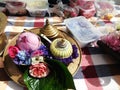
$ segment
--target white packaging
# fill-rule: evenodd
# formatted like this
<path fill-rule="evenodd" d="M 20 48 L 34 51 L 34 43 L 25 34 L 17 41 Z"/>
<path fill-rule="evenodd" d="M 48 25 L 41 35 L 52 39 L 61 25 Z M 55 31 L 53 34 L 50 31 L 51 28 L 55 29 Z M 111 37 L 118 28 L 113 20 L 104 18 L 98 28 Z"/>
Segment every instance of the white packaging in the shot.
<path fill-rule="evenodd" d="M 78 16 L 80 17 L 69 18 L 64 20 L 64 22 L 66 25 L 68 29 L 73 35 L 77 40 L 79 43 L 81 47 L 82 48 L 86 46 L 88 44 L 94 41 L 99 39 L 103 34 L 99 31 L 98 31 L 96 27 L 91 23 L 83 16 Z"/>
<path fill-rule="evenodd" d="M 25 0 L 27 1 L 23 1 L 27 4 L 26 8 L 29 12 L 31 16 L 37 16 L 44 17 L 48 11 L 49 3 L 48 5 L 48 0 Z"/>

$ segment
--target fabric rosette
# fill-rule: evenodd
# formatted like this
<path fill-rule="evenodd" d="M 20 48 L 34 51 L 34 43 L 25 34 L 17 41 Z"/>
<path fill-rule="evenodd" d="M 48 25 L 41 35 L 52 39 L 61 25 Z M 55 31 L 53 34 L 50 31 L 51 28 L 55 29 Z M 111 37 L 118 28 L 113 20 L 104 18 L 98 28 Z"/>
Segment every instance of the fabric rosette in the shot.
<path fill-rule="evenodd" d="M 49 73 L 50 71 L 47 64 L 45 62 L 42 62 L 34 64 L 29 67 L 29 73 L 32 77 L 37 78 L 41 78 L 46 77 Z"/>

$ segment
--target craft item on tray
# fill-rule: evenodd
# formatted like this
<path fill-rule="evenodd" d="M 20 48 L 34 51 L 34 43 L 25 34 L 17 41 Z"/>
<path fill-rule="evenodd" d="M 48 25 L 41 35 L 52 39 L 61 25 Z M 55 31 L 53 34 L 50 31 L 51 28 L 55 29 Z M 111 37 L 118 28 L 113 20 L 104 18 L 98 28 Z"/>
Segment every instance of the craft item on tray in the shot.
<path fill-rule="evenodd" d="M 49 73 L 50 71 L 48 67 L 47 63 L 43 62 L 41 62 L 30 66 L 29 69 L 29 71 L 30 75 L 36 78 L 42 78 L 46 77 Z"/>
<path fill-rule="evenodd" d="M 41 41 L 39 36 L 33 33 L 29 32 L 24 32 L 20 34 L 16 42 L 16 45 L 22 50 L 30 51 L 30 50 L 34 51 L 32 50 L 37 50 L 40 46 L 41 45 Z"/>
<path fill-rule="evenodd" d="M 35 61 L 36 60 L 36 62 L 41 62 L 40 58 L 39 60 L 36 59 L 34 61 L 33 58 L 37 58 L 41 57 L 40 56 L 44 58 L 44 55 L 45 57 L 48 53 L 46 49 L 46 45 L 45 47 L 41 42 L 40 37 L 33 33 L 29 32 L 22 32 L 22 34 L 21 32 L 16 40 L 16 44 L 13 46 L 9 46 L 8 51 L 9 55 L 13 60 L 13 62 L 17 65 L 25 65 L 23 66 L 28 65 L 30 65 L 35 63 Z"/>
<path fill-rule="evenodd" d="M 73 51 L 71 43 L 67 40 L 62 38 L 58 38 L 56 39 L 52 42 L 50 46 L 50 50 L 53 55 L 54 56 L 61 59 L 70 57 L 72 55 Z"/>
<path fill-rule="evenodd" d="M 54 26 L 50 24 L 48 19 L 46 19 L 46 25 L 40 30 L 40 34 L 43 34 L 50 39 L 53 39 L 58 37 L 59 33 L 58 29 Z"/>
<path fill-rule="evenodd" d="M 73 62 L 73 59 L 77 58 L 79 56 L 78 51 L 78 47 L 77 49 L 76 45 L 72 45 L 67 39 L 61 38 L 56 38 L 58 39 L 54 39 L 53 41 L 50 45 L 50 50 L 54 59 L 56 59 L 62 62 L 66 65 L 68 65 Z"/>

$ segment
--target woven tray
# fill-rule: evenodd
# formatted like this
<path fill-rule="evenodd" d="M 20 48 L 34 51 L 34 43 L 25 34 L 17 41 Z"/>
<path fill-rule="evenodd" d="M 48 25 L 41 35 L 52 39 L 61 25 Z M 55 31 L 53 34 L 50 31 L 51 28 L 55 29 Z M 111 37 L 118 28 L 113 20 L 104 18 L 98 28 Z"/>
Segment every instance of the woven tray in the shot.
<path fill-rule="evenodd" d="M 18 68 L 12 61 L 10 57 L 9 56 L 7 51 L 9 46 L 11 45 L 15 45 L 16 44 L 16 40 L 19 34 L 18 35 L 14 37 L 11 41 L 12 42 L 9 42 L 5 49 L 3 56 L 4 66 L 4 68 L 9 77 L 15 82 L 20 85 L 24 87 L 25 87 L 25 85 L 23 79 L 23 74 Z M 71 43 L 76 45 L 78 49 L 79 57 L 78 57 L 75 59 L 73 59 L 73 62 L 68 65 L 68 69 L 73 76 L 74 76 L 75 72 L 76 73 L 80 66 L 81 58 L 81 50 L 76 40 L 71 37 L 71 36 L 64 32 L 60 30 L 59 29 L 60 36 L 64 37 L 65 38 L 71 42 Z M 38 34 L 40 29 L 36 28 L 35 29 L 31 29 L 31 32 L 35 32 L 33 33 Z"/>

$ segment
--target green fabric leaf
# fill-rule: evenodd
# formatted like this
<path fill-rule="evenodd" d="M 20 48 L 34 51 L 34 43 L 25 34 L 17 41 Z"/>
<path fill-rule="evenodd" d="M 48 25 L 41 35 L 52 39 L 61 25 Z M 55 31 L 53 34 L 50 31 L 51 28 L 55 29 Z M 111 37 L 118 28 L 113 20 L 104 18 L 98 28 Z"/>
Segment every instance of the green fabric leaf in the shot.
<path fill-rule="evenodd" d="M 72 75 L 71 74 L 68 70 L 66 66 L 62 63 L 60 62 L 61 61 L 48 59 L 44 61 L 47 63 L 48 63 L 50 69 L 50 73 L 47 77 L 38 79 L 38 78 L 31 77 L 28 72 L 28 70 L 25 71 L 24 76 L 24 81 L 26 85 L 29 90 L 64 90 L 71 89 L 75 90 L 75 88 Z"/>

